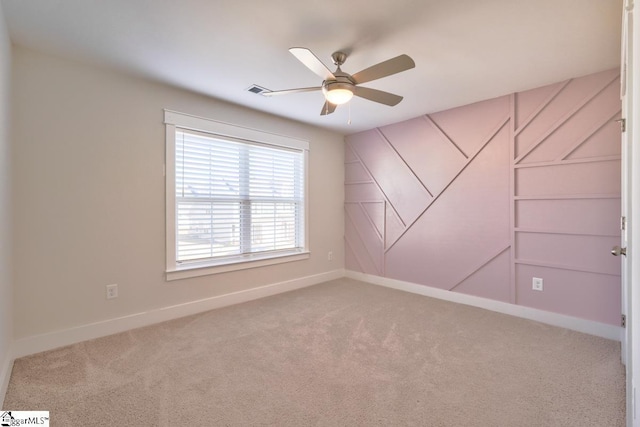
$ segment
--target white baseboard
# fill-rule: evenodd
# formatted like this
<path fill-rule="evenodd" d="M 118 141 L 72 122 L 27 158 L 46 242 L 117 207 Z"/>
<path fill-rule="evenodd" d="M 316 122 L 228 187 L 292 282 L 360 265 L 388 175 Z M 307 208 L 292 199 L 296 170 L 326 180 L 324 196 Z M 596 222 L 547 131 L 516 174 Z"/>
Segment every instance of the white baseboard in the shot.
<path fill-rule="evenodd" d="M 174 319 L 218 308 L 232 305 L 286 292 L 310 286 L 327 281 L 341 278 L 345 276 L 344 268 L 328 272 L 300 278 L 218 296 L 171 306 L 89 324 L 64 330 L 19 339 L 14 342 L 13 358 L 17 358 L 68 345 Z"/>
<path fill-rule="evenodd" d="M 543 323 L 609 339 L 617 341 L 621 341 L 622 328 L 617 326 L 602 323 L 527 307 L 445 290 L 393 279 L 347 270 L 344 275 L 349 278 L 408 292 L 457 303 L 468 305 Z"/>
<path fill-rule="evenodd" d="M 13 364 L 14 359 L 12 353 L 10 348 L 5 357 L 5 359 L 0 367 L 0 409 L 4 409 L 4 401 L 5 397 L 8 387 L 12 370 Z"/>
<path fill-rule="evenodd" d="M 0 370 L 0 398 L 4 398 L 14 359 L 52 349 L 178 318 L 306 287 L 331 280 L 347 277 L 373 284 L 489 310 L 618 341 L 621 341 L 622 328 L 615 326 L 531 308 L 411 283 L 342 269 L 323 273 L 195 301 L 157 309 L 84 325 L 68 329 L 20 339 L 14 341 L 12 351 Z"/>

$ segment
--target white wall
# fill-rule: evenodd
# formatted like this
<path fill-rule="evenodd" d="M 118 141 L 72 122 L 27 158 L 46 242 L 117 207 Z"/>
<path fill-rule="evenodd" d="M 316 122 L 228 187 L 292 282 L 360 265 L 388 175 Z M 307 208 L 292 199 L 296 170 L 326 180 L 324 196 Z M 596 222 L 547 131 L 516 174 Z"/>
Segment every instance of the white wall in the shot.
<path fill-rule="evenodd" d="M 203 299 L 343 268 L 343 139 L 341 135 L 254 111 L 199 95 L 116 72 L 57 58 L 14 46 L 13 53 L 12 155 L 13 169 L 14 261 L 15 305 L 22 308 L 14 313 L 15 340 Z M 310 259 L 268 267 L 169 282 L 165 282 L 164 163 L 163 108 L 308 140 L 310 145 Z M 119 299 L 106 301 L 105 284 L 119 283 Z M 334 253 L 333 262 L 326 259 L 330 249 Z"/>
<path fill-rule="evenodd" d="M 12 326 L 13 307 L 12 300 L 11 255 L 10 198 L 9 131 L 9 101 L 11 58 L 11 48 L 2 10 L 0 4 L 0 405 L 4 398 L 4 394 L 8 380 L 9 370 L 11 362 Z"/>

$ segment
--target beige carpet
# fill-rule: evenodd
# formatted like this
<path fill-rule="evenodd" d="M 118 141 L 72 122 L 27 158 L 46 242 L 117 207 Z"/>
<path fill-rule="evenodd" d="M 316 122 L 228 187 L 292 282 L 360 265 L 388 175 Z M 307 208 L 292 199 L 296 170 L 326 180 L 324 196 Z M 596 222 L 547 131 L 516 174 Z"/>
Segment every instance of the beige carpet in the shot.
<path fill-rule="evenodd" d="M 475 308 L 449 303 L 346 279 L 341 279 L 285 294 L 180 319 L 16 360 L 3 408 L 17 410 L 49 410 L 53 426 L 261 426 L 581 426 L 624 426 L 625 406 L 624 369 L 620 362 L 619 343 Z"/>

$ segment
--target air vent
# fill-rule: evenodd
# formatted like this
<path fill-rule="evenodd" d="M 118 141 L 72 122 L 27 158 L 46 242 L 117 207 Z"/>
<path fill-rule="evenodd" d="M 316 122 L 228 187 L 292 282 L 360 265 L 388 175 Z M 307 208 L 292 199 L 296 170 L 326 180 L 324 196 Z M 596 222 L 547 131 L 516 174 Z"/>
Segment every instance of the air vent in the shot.
<path fill-rule="evenodd" d="M 248 88 L 246 90 L 255 94 L 261 94 L 265 92 L 270 92 L 269 90 L 265 88 L 254 84 L 255 85 L 252 85 Z"/>

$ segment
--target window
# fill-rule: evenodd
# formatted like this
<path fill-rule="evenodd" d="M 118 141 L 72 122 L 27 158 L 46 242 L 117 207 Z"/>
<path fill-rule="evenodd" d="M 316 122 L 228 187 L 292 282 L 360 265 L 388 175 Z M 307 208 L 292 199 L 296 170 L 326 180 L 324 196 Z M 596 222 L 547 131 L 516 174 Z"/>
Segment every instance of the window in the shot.
<path fill-rule="evenodd" d="M 306 170 L 308 142 L 173 112 L 165 111 L 165 123 L 167 127 L 166 179 L 167 197 L 167 280 L 253 267 L 308 258 L 306 246 Z"/>

